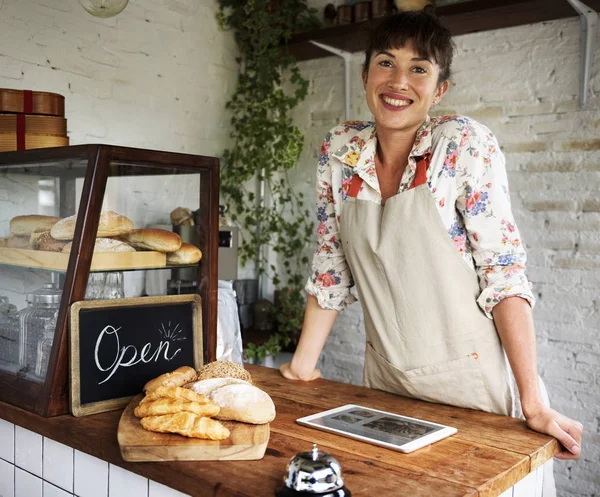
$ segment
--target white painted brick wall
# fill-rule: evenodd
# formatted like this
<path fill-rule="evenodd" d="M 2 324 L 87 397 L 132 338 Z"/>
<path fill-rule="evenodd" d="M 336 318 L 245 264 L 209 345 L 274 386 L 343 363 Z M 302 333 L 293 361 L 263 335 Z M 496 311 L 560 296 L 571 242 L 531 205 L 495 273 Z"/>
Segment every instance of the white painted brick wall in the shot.
<path fill-rule="evenodd" d="M 579 21 L 572 18 L 562 20 L 456 37 L 457 49 L 452 87 L 437 112 L 469 115 L 487 125 L 497 136 L 506 155 L 514 212 L 529 253 L 528 274 L 538 298 L 538 304 L 534 311 L 538 336 L 540 372 L 549 389 L 552 404 L 561 411 L 582 421 L 586 427 L 583 453 L 579 462 L 560 462 L 555 466 L 560 497 L 591 497 L 600 495 L 600 299 L 600 138 L 600 48 L 596 52 L 591 83 L 593 94 L 586 110 L 579 109 Z M 296 110 L 295 119 L 307 137 L 301 164 L 294 176 L 298 188 L 312 201 L 318 151 L 325 133 L 344 118 L 343 62 L 338 57 L 301 62 L 302 73 L 310 82 L 310 97 Z M 354 383 L 361 383 L 364 337 L 361 304 L 356 304 L 341 314 L 327 343 L 320 365 L 326 377 Z M 364 100 L 360 74 L 363 56 L 357 53 L 352 59 L 351 119 L 370 119 L 370 114 Z"/>
<path fill-rule="evenodd" d="M 220 31 L 215 20 L 217 5 L 214 0 L 131 0 L 125 10 L 116 17 L 103 19 L 91 16 L 74 0 L 0 0 L 0 87 L 53 91 L 66 96 L 66 114 L 71 144 L 100 143 L 218 156 L 227 145 L 229 121 L 224 106 L 234 87 L 237 78 L 236 49 L 232 34 Z"/>

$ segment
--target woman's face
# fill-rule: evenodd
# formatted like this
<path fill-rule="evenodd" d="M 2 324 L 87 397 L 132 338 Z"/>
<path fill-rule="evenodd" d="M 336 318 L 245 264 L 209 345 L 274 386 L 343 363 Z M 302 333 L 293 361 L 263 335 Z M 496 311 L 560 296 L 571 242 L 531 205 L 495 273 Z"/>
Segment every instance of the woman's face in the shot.
<path fill-rule="evenodd" d="M 411 43 L 404 47 L 396 49 L 392 48 L 372 55 L 367 72 L 363 72 L 363 82 L 366 93 L 367 103 L 374 117 L 378 129 L 384 129 L 413 132 L 424 122 L 431 106 L 437 103 L 448 88 L 448 81 L 438 84 L 440 69 L 436 62 L 421 58 L 414 50 Z"/>

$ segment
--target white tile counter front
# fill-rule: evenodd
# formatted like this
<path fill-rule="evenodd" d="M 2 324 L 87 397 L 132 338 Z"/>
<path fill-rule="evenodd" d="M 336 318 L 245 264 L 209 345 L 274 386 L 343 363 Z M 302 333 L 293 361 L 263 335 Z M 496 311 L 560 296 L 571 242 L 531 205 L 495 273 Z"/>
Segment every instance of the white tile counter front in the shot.
<path fill-rule="evenodd" d="M 185 494 L 111 464 L 1 419 L 0 420 L 0 497 L 67 497 L 71 496 L 84 497 L 187 497 Z"/>

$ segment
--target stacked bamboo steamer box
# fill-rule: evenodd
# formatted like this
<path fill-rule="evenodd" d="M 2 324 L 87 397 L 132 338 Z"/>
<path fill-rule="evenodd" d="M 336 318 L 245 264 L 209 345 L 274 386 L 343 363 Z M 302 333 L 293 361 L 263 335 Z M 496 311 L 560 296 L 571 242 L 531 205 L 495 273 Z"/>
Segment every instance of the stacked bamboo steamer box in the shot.
<path fill-rule="evenodd" d="M 28 90 L 0 89 L 0 152 L 62 146 L 70 145 L 67 135 L 67 122 L 64 116 L 64 96 L 55 93 L 41 92 Z"/>

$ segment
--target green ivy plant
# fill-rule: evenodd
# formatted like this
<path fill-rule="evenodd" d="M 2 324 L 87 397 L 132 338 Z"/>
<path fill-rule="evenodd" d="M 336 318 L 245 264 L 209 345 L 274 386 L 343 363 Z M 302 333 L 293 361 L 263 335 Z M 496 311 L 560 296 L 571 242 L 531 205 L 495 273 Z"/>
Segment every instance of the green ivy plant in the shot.
<path fill-rule="evenodd" d="M 231 130 L 232 147 L 224 151 L 221 162 L 221 199 L 227 206 L 232 222 L 242 229 L 242 243 L 239 249 L 240 264 L 244 265 L 253 260 L 258 274 L 270 278 L 279 295 L 279 304 L 274 317 L 276 331 L 262 346 L 251 344 L 246 351 L 249 359 L 263 359 L 266 354 L 276 355 L 282 348 L 296 341 L 302 322 L 305 302 L 302 290 L 309 260 L 302 252 L 313 237 L 312 215 L 305 207 L 302 193 L 294 193 L 287 172 L 295 166 L 301 153 L 304 139 L 303 134 L 292 122 L 291 113 L 295 106 L 307 96 L 308 82 L 301 76 L 293 56 L 286 55 L 284 47 L 295 31 L 318 26 L 314 10 L 308 7 L 305 0 L 219 0 L 218 20 L 223 29 L 232 29 L 241 54 L 237 60 L 240 65 L 240 72 L 234 93 L 226 106 L 231 115 Z M 268 247 L 277 254 L 280 270 L 268 260 L 264 247 Z M 262 202 L 255 192 L 257 181 L 264 184 L 266 202 Z"/>

